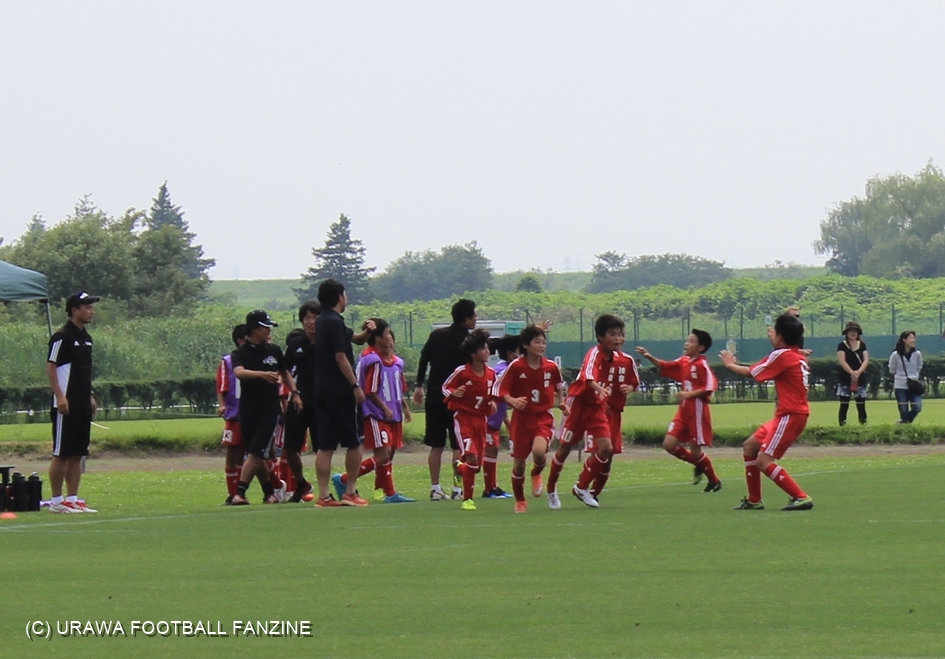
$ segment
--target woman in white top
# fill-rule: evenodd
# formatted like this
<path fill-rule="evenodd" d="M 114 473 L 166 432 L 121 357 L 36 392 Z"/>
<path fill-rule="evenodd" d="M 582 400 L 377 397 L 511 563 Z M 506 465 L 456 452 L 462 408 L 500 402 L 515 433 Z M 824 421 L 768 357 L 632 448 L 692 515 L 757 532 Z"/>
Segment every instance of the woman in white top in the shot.
<path fill-rule="evenodd" d="M 901 419 L 899 423 L 912 423 L 921 410 L 922 402 L 921 395 L 909 391 L 909 380 L 919 381 L 923 362 L 921 352 L 916 349 L 916 333 L 910 330 L 901 333 L 894 352 L 890 356 L 888 365 L 890 374 L 894 375 L 894 389 Z"/>

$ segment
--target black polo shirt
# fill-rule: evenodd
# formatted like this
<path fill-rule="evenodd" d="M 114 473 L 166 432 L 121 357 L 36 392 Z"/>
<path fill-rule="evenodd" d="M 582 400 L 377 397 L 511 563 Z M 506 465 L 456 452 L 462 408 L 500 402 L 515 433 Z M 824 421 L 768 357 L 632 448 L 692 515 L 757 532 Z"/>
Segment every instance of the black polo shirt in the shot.
<path fill-rule="evenodd" d="M 437 329 L 432 331 L 421 351 L 416 385 L 423 386 L 428 363 L 430 370 L 427 386 L 427 392 L 439 392 L 444 382 L 457 367 L 466 362 L 460 351 L 460 347 L 465 339 L 469 336 L 470 330 L 460 325 L 453 324 L 447 327 Z M 442 400 L 442 396 L 437 393 L 435 399 Z M 434 398 L 432 394 L 427 398 Z"/>
<path fill-rule="evenodd" d="M 240 417 L 245 414 L 258 415 L 277 415 L 281 413 L 279 390 L 279 383 L 271 383 L 258 378 L 240 379 Z M 282 372 L 286 370 L 286 364 L 283 352 L 280 347 L 272 343 L 254 344 L 248 341 L 231 353 L 233 367 L 241 366 L 245 369 L 252 371 Z"/>
<path fill-rule="evenodd" d="M 56 371 L 61 388 L 67 399 L 70 410 L 90 410 L 92 393 L 92 338 L 85 328 L 81 328 L 69 321 L 51 337 L 49 342 L 48 361 L 56 365 Z"/>
<path fill-rule="evenodd" d="M 309 341 L 308 337 L 303 334 L 288 342 L 285 354 L 287 368 L 291 371 L 295 379 L 304 406 L 310 406 L 313 401 L 315 384 L 314 343 Z"/>
<path fill-rule="evenodd" d="M 313 352 L 315 372 L 315 395 L 323 397 L 353 396 L 353 388 L 343 374 L 336 361 L 335 354 L 343 351 L 354 372 L 354 361 L 351 340 L 354 331 L 345 325 L 344 318 L 336 310 L 330 309 L 320 313 L 316 326 Z"/>

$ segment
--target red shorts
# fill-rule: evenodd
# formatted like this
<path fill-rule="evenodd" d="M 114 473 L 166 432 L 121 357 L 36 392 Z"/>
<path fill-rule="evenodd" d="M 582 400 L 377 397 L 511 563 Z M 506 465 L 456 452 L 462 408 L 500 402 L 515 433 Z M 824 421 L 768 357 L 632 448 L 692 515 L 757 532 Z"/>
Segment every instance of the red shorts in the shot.
<path fill-rule="evenodd" d="M 572 446 L 576 445 L 586 434 L 595 437 L 605 436 L 610 437 L 611 433 L 610 425 L 603 405 L 587 405 L 575 400 L 571 404 L 570 413 L 564 419 L 560 438 L 560 442 L 565 445 Z"/>
<path fill-rule="evenodd" d="M 754 437 L 761 443 L 761 451 L 779 460 L 804 430 L 808 419 L 807 415 L 792 414 L 776 417 L 755 430 Z"/>
<path fill-rule="evenodd" d="M 373 417 L 364 417 L 364 447 L 372 449 L 384 448 L 399 449 L 403 448 L 403 424 L 396 422 L 389 422 L 377 419 Z"/>
<path fill-rule="evenodd" d="M 499 430 L 494 430 L 489 428 L 486 435 L 485 446 L 491 448 L 501 448 L 501 435 Z"/>
<path fill-rule="evenodd" d="M 697 401 L 696 409 L 684 411 L 680 408 L 668 428 L 667 434 L 681 442 L 704 446 L 712 446 L 713 432 L 708 406 Z"/>
<path fill-rule="evenodd" d="M 487 432 L 486 416 L 482 415 L 465 414 L 457 411 L 454 415 L 454 428 L 461 452 L 463 456 L 472 454 L 481 459 L 484 454 Z"/>
<path fill-rule="evenodd" d="M 534 439 L 540 437 L 549 442 L 552 436 L 554 425 L 554 415 L 549 411 L 534 413 L 524 413 L 514 410 L 511 417 L 510 426 L 511 456 L 515 459 L 527 459 L 531 453 Z"/>
<path fill-rule="evenodd" d="M 238 420 L 226 420 L 224 431 L 222 438 L 221 444 L 225 446 L 243 446 L 241 428 Z"/>
<path fill-rule="evenodd" d="M 606 415 L 609 423 L 610 431 L 610 436 L 614 454 L 619 454 L 623 453 L 622 413 L 622 410 L 609 407 L 606 408 Z"/>

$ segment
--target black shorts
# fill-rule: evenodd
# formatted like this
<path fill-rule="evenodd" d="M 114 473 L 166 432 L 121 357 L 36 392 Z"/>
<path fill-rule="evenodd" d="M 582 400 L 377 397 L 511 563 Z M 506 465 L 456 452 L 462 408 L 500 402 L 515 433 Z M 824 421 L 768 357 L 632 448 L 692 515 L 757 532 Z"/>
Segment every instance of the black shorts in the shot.
<path fill-rule="evenodd" d="M 424 444 L 432 448 L 445 448 L 447 437 L 449 438 L 450 449 L 457 450 L 459 446 L 455 433 L 453 412 L 447 409 L 446 405 L 435 398 L 427 397 L 425 405 L 425 423 Z"/>
<path fill-rule="evenodd" d="M 90 432 L 92 417 L 92 409 L 86 409 L 70 410 L 69 414 L 65 415 L 60 414 L 57 409 L 51 409 L 53 444 L 53 456 L 63 458 L 89 456 Z"/>
<path fill-rule="evenodd" d="M 323 397 L 316 395 L 314 403 L 314 408 L 316 431 L 313 443 L 315 449 L 322 451 L 334 451 L 340 446 L 346 448 L 356 448 L 361 445 L 362 439 L 360 429 L 360 407 L 356 402 L 353 396 L 347 397 Z"/>
<path fill-rule="evenodd" d="M 273 448 L 275 434 L 280 414 L 264 414 L 260 415 L 250 414 L 242 414 L 240 420 L 240 425 L 243 443 L 247 454 L 254 455 L 266 460 L 273 458 L 275 454 Z"/>
<path fill-rule="evenodd" d="M 284 449 L 300 453 L 305 443 L 306 431 L 314 444 L 317 429 L 315 412 L 312 402 L 306 403 L 301 412 L 296 412 L 294 405 L 290 401 L 285 419 L 285 426 L 283 444 Z"/>

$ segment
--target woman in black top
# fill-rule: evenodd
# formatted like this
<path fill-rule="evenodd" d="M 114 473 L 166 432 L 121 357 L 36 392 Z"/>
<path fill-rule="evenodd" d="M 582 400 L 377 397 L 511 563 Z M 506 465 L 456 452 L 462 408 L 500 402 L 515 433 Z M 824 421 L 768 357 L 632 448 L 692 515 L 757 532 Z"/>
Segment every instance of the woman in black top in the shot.
<path fill-rule="evenodd" d="M 839 364 L 837 395 L 840 401 L 839 416 L 839 422 L 841 426 L 845 425 L 851 396 L 855 399 L 860 424 L 867 423 L 866 402 L 868 379 L 866 375 L 869 359 L 866 344 L 861 340 L 862 330 L 859 324 L 855 322 L 848 322 L 843 330 L 844 340 L 837 345 L 837 356 Z"/>

